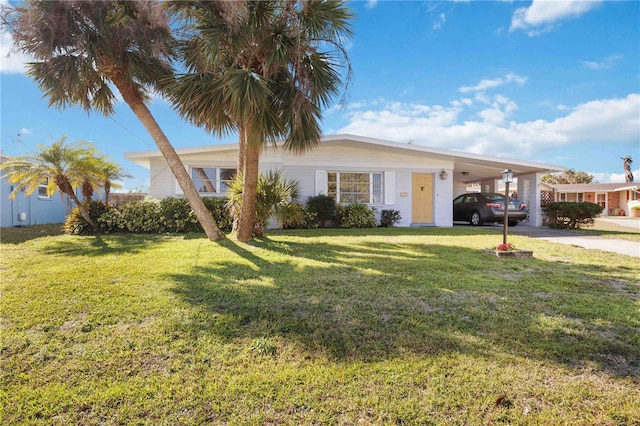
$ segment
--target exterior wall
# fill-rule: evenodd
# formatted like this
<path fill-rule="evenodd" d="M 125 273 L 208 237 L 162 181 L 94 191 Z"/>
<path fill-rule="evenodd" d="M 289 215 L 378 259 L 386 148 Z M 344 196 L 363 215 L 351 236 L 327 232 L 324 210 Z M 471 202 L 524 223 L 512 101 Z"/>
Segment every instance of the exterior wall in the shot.
<path fill-rule="evenodd" d="M 424 158 L 418 159 L 414 156 L 385 150 L 375 150 L 328 144 L 300 156 L 267 147 L 260 158 L 260 170 L 282 169 L 286 177 L 298 180 L 301 187 L 300 202 L 305 203 L 308 197 L 322 193 L 326 193 L 326 189 L 317 187 L 317 172 L 323 171 L 350 172 L 383 172 L 393 183 L 393 188 L 386 188 L 391 191 L 384 200 L 393 200 L 389 204 L 372 205 L 378 212 L 383 209 L 394 209 L 400 211 L 402 219 L 398 226 L 410 226 L 412 210 L 412 173 L 434 174 L 433 197 L 434 226 L 448 227 L 453 226 L 452 215 L 453 183 L 453 162 Z M 180 197 L 181 193 L 174 176 L 163 158 L 152 159 L 150 166 L 150 196 L 155 198 Z M 180 156 L 186 167 L 195 166 L 226 167 L 235 168 L 237 164 L 237 150 L 230 150 L 209 156 L 204 154 Z M 444 180 L 440 179 L 440 173 L 444 169 L 449 176 Z"/>
<path fill-rule="evenodd" d="M 624 212 L 624 216 L 633 216 L 632 211 L 633 206 L 640 205 L 640 194 L 635 195 L 635 201 L 634 199 L 634 195 L 633 191 L 629 190 L 628 191 L 624 191 L 620 193 L 620 207 Z"/>
<path fill-rule="evenodd" d="M 453 165 L 449 162 L 438 160 L 422 160 L 419 167 L 414 156 L 341 146 L 323 146 L 304 156 L 297 156 L 287 153 L 282 153 L 282 169 L 287 177 L 299 180 L 301 187 L 301 202 L 305 203 L 308 197 L 327 192 L 322 188 L 317 188 L 316 171 L 357 172 L 374 172 L 393 173 L 393 188 L 391 194 L 386 194 L 385 200 L 393 199 L 393 202 L 388 204 L 372 205 L 378 212 L 383 209 L 392 209 L 400 211 L 402 219 L 397 226 L 410 226 L 412 210 L 412 173 L 434 174 L 434 180 L 433 197 L 434 221 L 433 225 L 443 227 L 452 226 L 452 185 Z M 439 175 L 444 168 L 449 177 L 445 180 L 440 180 Z M 261 161 L 261 170 L 266 167 Z"/>
<path fill-rule="evenodd" d="M 596 203 L 597 200 L 596 199 L 595 192 L 586 192 L 583 194 L 583 198 L 585 202 Z"/>
<path fill-rule="evenodd" d="M 65 195 L 62 199 L 59 193 L 54 194 L 51 198 L 38 197 L 37 191 L 28 197 L 24 192 L 17 193 L 14 199 L 9 198 L 13 187 L 3 179 L 1 184 L 0 203 L 1 220 L 0 225 L 2 227 L 25 226 L 30 225 L 56 223 L 60 223 L 64 222 L 66 216 L 70 212 L 72 203 Z M 24 213 L 25 220 L 20 220 L 21 213 Z"/>
<path fill-rule="evenodd" d="M 609 214 L 613 214 L 610 212 L 615 209 L 620 209 L 620 192 L 609 192 L 607 195 L 607 199 Z"/>
<path fill-rule="evenodd" d="M 494 179 L 489 179 L 491 180 L 484 180 L 480 182 L 480 192 L 497 192 L 498 190 L 498 180 Z"/>

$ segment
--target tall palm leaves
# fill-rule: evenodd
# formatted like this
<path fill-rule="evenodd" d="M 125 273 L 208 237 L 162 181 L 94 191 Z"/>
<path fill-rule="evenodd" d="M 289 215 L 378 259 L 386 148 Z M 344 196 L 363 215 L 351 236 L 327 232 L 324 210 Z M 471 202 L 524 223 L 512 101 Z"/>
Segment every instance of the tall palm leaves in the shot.
<path fill-rule="evenodd" d="M 174 74 L 171 64 L 174 41 L 163 6 L 158 2 L 149 0 L 132 1 L 66 0 L 37 1 L 29 0 L 24 5 L 5 9 L 3 21 L 12 34 L 18 48 L 34 56 L 37 61 L 28 65 L 28 73 L 38 84 L 52 106 L 63 108 L 76 104 L 88 111 L 94 110 L 106 115 L 112 114 L 115 97 L 110 85 L 114 86 L 153 138 L 165 158 L 208 237 L 213 240 L 223 236 L 210 213 L 206 208 L 178 155 L 146 105 L 148 90 L 161 90 L 160 83 Z"/>
<path fill-rule="evenodd" d="M 166 88 L 169 97 L 178 111 L 190 121 L 211 131 L 224 133 L 237 128 L 240 136 L 238 170 L 243 177 L 242 208 L 236 236 L 241 241 L 250 240 L 255 219 L 259 156 L 266 144 L 282 139 L 284 148 L 297 153 L 301 153 L 316 146 L 320 140 L 321 108 L 327 106 L 342 85 L 341 66 L 346 65 L 347 75 L 351 71 L 342 43 L 351 33 L 349 19 L 353 16 L 341 1 L 255 0 L 235 1 L 237 2 L 213 1 L 208 2 L 190 1 L 171 2 L 170 6 L 185 20 L 184 39 L 180 51 L 188 71 Z"/>
<path fill-rule="evenodd" d="M 26 157 L 13 157 L 0 166 L 10 183 L 17 184 L 10 196 L 14 197 L 16 193 L 23 190 L 29 195 L 38 189 L 43 182 L 47 182 L 47 192 L 50 197 L 57 189 L 71 198 L 79 208 L 83 218 L 92 226 L 96 227 L 88 212 L 75 193 L 75 188 L 86 182 L 90 186 L 94 186 L 104 179 L 101 169 L 103 165 L 102 159 L 95 155 L 96 151 L 92 145 L 85 142 L 77 142 L 73 144 L 67 144 L 64 137 L 49 146 L 40 146 L 40 152 Z"/>

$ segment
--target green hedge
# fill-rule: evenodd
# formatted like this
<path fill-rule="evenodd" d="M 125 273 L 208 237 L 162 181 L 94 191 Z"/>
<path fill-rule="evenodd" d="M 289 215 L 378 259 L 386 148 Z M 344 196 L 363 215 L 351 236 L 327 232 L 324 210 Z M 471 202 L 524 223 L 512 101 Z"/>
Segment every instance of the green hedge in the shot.
<path fill-rule="evenodd" d="M 603 207 L 597 204 L 586 202 L 555 202 L 546 206 L 545 210 L 548 220 L 548 226 L 563 229 L 577 229 L 583 226 L 593 225 L 595 217 L 602 213 Z"/>
<path fill-rule="evenodd" d="M 150 199 L 125 203 L 114 207 L 99 201 L 90 201 L 90 216 L 98 226 L 95 231 L 89 226 L 81 215 L 77 207 L 72 210 L 65 223 L 65 229 L 67 233 L 77 235 L 85 235 L 94 233 L 161 233 L 165 232 L 176 233 L 204 232 L 195 215 L 185 199 L 168 197 L 161 200 Z M 225 205 L 227 198 L 205 197 L 203 201 L 205 205 L 212 213 L 220 229 L 224 232 L 230 232 L 232 228 L 232 220 Z"/>

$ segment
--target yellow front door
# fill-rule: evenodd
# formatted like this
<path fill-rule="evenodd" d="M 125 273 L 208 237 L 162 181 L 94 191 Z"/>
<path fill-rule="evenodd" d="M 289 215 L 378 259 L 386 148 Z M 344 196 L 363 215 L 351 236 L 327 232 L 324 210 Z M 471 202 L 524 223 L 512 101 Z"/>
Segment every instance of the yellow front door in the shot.
<path fill-rule="evenodd" d="M 433 223 L 433 174 L 412 174 L 412 223 Z"/>

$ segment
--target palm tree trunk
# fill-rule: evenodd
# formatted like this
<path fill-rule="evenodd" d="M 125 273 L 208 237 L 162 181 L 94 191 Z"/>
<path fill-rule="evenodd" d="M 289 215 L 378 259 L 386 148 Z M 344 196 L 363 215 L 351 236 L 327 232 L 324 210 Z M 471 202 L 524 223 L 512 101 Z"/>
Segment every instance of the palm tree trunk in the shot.
<path fill-rule="evenodd" d="M 150 134 L 163 155 L 180 186 L 188 203 L 193 210 L 207 237 L 212 241 L 224 238 L 224 234 L 217 225 L 211 213 L 204 204 L 197 190 L 177 153 L 145 104 L 138 90 L 127 83 L 125 77 L 118 75 L 118 71 L 114 71 L 110 78 L 134 113 Z"/>
<path fill-rule="evenodd" d="M 67 195 L 74 201 L 78 208 L 82 216 L 89 225 L 91 225 L 94 231 L 96 230 L 96 225 L 91 218 L 89 212 L 86 208 L 84 203 L 79 200 L 75 193 L 72 189 L 70 192 L 66 192 L 66 196 Z"/>
<path fill-rule="evenodd" d="M 247 141 L 247 133 L 245 128 L 243 125 L 239 125 L 239 135 L 238 158 L 237 173 L 240 177 L 245 175 L 245 161 Z M 239 227 L 240 217 L 240 213 L 234 208 L 231 213 L 233 218 L 232 231 L 237 234 Z"/>
<path fill-rule="evenodd" d="M 259 170 L 259 158 L 261 149 L 253 146 L 248 142 L 245 146 L 244 166 L 245 170 L 243 177 L 243 185 L 242 200 L 239 224 L 236 237 L 239 241 L 244 242 L 249 241 L 252 237 L 254 226 L 256 205 L 257 185 Z"/>
<path fill-rule="evenodd" d="M 62 175 L 54 176 L 54 180 L 60 191 L 60 192 L 65 194 L 74 201 L 80 212 L 82 216 L 89 225 L 91 225 L 94 230 L 96 229 L 96 225 L 91 218 L 89 212 L 86 208 L 84 204 L 79 200 L 72 185 L 67 177 Z"/>
<path fill-rule="evenodd" d="M 239 126 L 239 139 L 238 160 L 238 164 L 237 169 L 238 173 L 244 173 L 245 161 L 245 154 L 246 150 L 247 140 L 246 130 L 244 126 Z"/>

